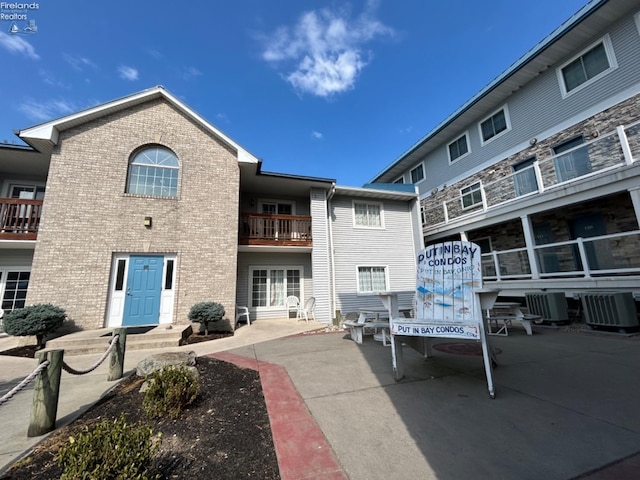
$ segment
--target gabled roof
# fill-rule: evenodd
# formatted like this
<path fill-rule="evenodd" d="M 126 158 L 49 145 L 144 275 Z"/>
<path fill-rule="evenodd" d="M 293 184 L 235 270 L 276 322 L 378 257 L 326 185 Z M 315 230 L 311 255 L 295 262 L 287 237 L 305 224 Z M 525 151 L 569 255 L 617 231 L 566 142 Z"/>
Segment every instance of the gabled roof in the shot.
<path fill-rule="evenodd" d="M 111 114 L 118 112 L 149 101 L 162 98 L 186 115 L 186 116 L 236 151 L 239 162 L 258 163 L 259 159 L 250 153 L 169 92 L 163 86 L 157 86 L 140 92 L 108 102 L 41 124 L 19 131 L 18 136 L 38 151 L 50 155 L 59 138 L 60 132 Z"/>
<path fill-rule="evenodd" d="M 505 102 L 508 97 L 573 52 L 613 23 L 637 9 L 637 0 L 592 0 L 486 86 L 445 119 L 382 171 L 372 178 L 369 183 L 384 182 L 392 182 L 407 170 L 415 165 L 433 150 L 448 142 L 455 140 L 455 135 L 459 135 L 471 124 L 479 120 Z"/>

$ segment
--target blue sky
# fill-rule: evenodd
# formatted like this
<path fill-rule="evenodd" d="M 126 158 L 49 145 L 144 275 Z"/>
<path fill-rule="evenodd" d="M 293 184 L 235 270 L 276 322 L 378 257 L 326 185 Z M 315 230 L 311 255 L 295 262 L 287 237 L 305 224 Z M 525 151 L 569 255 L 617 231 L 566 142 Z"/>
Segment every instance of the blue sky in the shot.
<path fill-rule="evenodd" d="M 419 0 L 369 0 L 337 1 L 256 0 L 168 2 L 164 0 L 107 2 L 56 0 L 36 1 L 37 9 L 13 11 L 8 2 L 0 2 L 0 62 L 3 66 L 0 81 L 0 142 L 18 140 L 12 132 L 160 84 L 257 157 L 263 158 L 263 170 L 338 179 L 340 185 L 361 186 L 400 156 L 418 140 L 578 10 L 587 0 L 539 0 L 530 3 L 517 0 L 449 0 L 442 2 Z M 31 20 L 38 30 L 29 34 L 10 34 L 11 14 L 17 14 L 16 26 L 22 30 Z"/>

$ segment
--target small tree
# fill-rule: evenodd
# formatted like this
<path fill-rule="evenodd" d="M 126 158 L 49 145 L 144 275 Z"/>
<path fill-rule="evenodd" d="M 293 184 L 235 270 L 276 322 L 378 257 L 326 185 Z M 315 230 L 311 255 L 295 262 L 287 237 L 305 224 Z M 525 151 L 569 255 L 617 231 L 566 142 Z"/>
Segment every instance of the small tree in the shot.
<path fill-rule="evenodd" d="M 225 314 L 224 308 L 220 303 L 214 302 L 200 302 L 192 306 L 188 315 L 190 321 L 204 324 L 205 335 L 208 335 L 208 323 L 222 320 Z"/>
<path fill-rule="evenodd" d="M 5 332 L 10 335 L 17 336 L 28 336 L 32 335 L 36 336 L 37 342 L 39 348 L 44 348 L 46 335 L 61 327 L 66 317 L 66 313 L 64 309 L 50 304 L 37 304 L 14 310 L 5 314 L 3 320 Z"/>

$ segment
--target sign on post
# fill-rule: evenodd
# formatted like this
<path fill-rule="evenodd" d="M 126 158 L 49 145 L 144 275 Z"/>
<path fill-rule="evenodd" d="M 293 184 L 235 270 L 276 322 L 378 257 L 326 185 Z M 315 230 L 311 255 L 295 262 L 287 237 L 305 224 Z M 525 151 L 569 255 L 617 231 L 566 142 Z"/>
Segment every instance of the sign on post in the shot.
<path fill-rule="evenodd" d="M 482 342 L 483 353 L 490 395 L 494 398 L 494 393 L 491 369 L 491 357 L 485 334 L 481 301 L 482 287 L 481 253 L 480 246 L 470 242 L 456 241 L 431 245 L 418 252 L 416 283 L 413 318 L 392 318 L 390 328 L 393 340 L 392 351 L 396 378 L 401 377 L 403 373 L 402 357 L 401 353 L 402 343 L 416 344 L 396 337 L 426 337 L 468 339 Z M 492 292 L 494 301 L 498 292 Z"/>

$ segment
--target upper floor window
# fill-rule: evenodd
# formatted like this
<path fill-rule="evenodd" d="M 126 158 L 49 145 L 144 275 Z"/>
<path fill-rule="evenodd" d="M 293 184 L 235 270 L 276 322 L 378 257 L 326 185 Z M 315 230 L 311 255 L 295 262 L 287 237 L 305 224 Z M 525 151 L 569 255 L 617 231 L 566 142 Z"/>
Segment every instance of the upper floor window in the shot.
<path fill-rule="evenodd" d="M 392 183 L 397 184 L 404 184 L 404 177 L 401 177 L 397 179 Z"/>
<path fill-rule="evenodd" d="M 465 155 L 469 153 L 467 134 L 466 133 L 460 137 L 453 142 L 448 145 L 449 162 L 453 162 L 457 160 Z"/>
<path fill-rule="evenodd" d="M 469 208 L 482 203 L 481 183 L 477 182 L 460 190 L 462 203 L 463 208 Z"/>
<path fill-rule="evenodd" d="M 592 45 L 558 69 L 558 73 L 563 95 L 564 96 L 590 83 L 605 73 L 617 68 L 617 65 L 610 39 L 607 34 L 603 39 Z"/>
<path fill-rule="evenodd" d="M 510 121 L 509 123 L 507 108 L 504 107 L 480 123 L 480 132 L 483 144 L 484 143 L 504 132 L 508 131 L 510 128 Z"/>
<path fill-rule="evenodd" d="M 424 178 L 424 169 L 422 164 L 420 164 L 413 169 L 412 169 L 410 173 L 411 177 L 411 182 L 415 184 L 423 180 Z"/>
<path fill-rule="evenodd" d="M 129 167 L 129 171 L 126 190 L 126 193 L 135 194 L 165 197 L 177 197 L 178 185 L 179 162 L 175 154 L 166 148 L 158 146 L 151 146 L 143 149 L 137 152 L 132 158 Z"/>
<path fill-rule="evenodd" d="M 353 201 L 354 217 L 354 226 L 359 227 L 380 228 L 384 227 L 382 215 L 382 204 L 378 203 L 366 203 Z"/>

